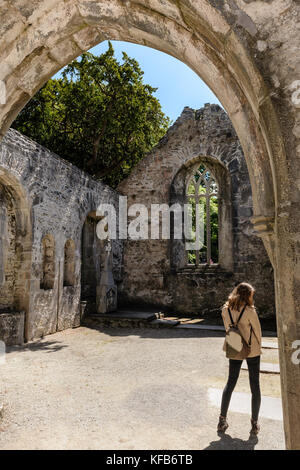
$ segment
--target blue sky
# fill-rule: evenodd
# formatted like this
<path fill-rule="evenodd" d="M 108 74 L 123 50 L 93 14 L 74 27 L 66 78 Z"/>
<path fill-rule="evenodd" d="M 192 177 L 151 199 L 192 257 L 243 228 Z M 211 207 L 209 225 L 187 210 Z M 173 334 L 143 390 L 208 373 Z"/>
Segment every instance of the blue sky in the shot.
<path fill-rule="evenodd" d="M 185 106 L 197 109 L 201 108 L 205 103 L 220 103 L 214 94 L 198 76 L 188 67 L 183 63 L 176 59 L 162 52 L 147 47 L 125 42 L 117 41 L 112 41 L 116 56 L 121 62 L 122 58 L 122 51 L 126 52 L 129 56 L 135 58 L 139 63 L 144 73 L 144 82 L 158 89 L 155 94 L 161 104 L 163 112 L 175 121 L 182 111 Z M 107 50 L 108 44 L 106 40 L 89 51 L 98 56 Z"/>

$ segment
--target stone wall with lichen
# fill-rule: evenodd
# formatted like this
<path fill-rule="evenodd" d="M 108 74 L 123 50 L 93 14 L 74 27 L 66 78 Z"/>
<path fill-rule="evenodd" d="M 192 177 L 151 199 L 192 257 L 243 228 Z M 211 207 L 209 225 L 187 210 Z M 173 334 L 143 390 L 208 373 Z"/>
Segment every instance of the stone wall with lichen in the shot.
<path fill-rule="evenodd" d="M 16 270 L 19 268 L 18 261 L 14 255 L 16 251 L 16 228 L 15 211 L 13 199 L 8 189 L 0 184 L 0 204 L 1 220 L 0 235 L 1 253 L 0 268 L 1 272 L 0 293 L 0 312 L 9 308 L 14 302 L 14 291 L 16 274 Z"/>
<path fill-rule="evenodd" d="M 250 220 L 252 213 L 252 197 L 249 176 L 243 152 L 237 136 L 227 115 L 219 106 L 206 104 L 204 108 L 196 111 L 186 108 L 158 145 L 135 167 L 130 176 L 119 185 L 118 190 L 128 197 L 128 207 L 134 203 L 141 203 L 146 205 L 150 211 L 151 204 L 173 203 L 177 201 L 172 198 L 172 186 L 178 172 L 205 157 L 210 158 L 212 163 L 219 162 L 228 174 L 230 189 L 227 203 L 231 208 L 229 221 L 232 240 L 224 240 L 223 252 L 230 251 L 232 258 L 232 269 L 220 266 L 178 267 L 172 263 L 173 240 L 127 240 L 124 245 L 123 277 L 119 292 L 120 302 L 124 304 L 150 305 L 187 314 L 206 315 L 218 314 L 220 307 L 236 283 L 243 281 L 251 282 L 256 290 L 256 302 L 260 316 L 271 316 L 275 315 L 273 270 L 262 242 L 254 233 Z"/>
<path fill-rule="evenodd" d="M 6 243 L 3 253 L 5 260 L 4 284 L 0 286 L 0 305 L 3 314 L 20 310 L 14 286 L 17 275 L 16 270 L 21 269 L 26 257 L 30 257 L 28 271 L 23 273 L 19 283 L 28 281 L 29 298 L 26 307 L 26 320 L 27 340 L 39 337 L 80 324 L 81 272 L 82 256 L 82 230 L 88 215 L 96 210 L 100 203 L 111 203 L 118 209 L 118 193 L 100 182 L 95 180 L 74 166 L 14 130 L 9 130 L 0 145 L 0 181 L 5 178 L 5 190 L 0 184 L 0 203 L 7 228 L 1 236 L 1 246 Z M 53 285 L 43 285 L 43 241 L 49 236 L 53 238 L 54 244 Z M 68 239 L 75 243 L 75 264 L 73 285 L 64 285 L 64 267 L 65 245 Z M 22 203 L 28 209 L 29 221 L 25 228 L 19 230 L 15 227 L 17 216 L 22 216 L 23 209 L 18 206 L 17 193 L 23 188 Z M 113 244 L 114 276 L 117 282 L 120 278 L 120 271 L 122 252 L 122 244 L 116 240 Z M 16 232 L 20 239 L 16 248 Z M 50 262 L 44 269 L 49 270 Z"/>

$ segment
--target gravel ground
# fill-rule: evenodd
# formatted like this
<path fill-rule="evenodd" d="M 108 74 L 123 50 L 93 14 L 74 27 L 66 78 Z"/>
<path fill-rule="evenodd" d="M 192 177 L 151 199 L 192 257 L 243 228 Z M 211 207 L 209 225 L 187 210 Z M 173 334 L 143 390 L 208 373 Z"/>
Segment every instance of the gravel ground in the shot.
<path fill-rule="evenodd" d="M 7 352 L 5 364 L 1 365 L 0 401 L 4 404 L 3 416 L 0 422 L 0 449 L 180 449 L 284 449 L 283 422 L 261 418 L 261 432 L 258 439 L 249 439 L 250 417 L 244 414 L 231 412 L 228 417 L 230 426 L 225 436 L 220 438 L 216 432 L 219 409 L 210 405 L 207 396 L 208 387 L 223 388 L 226 381 L 227 371 L 227 360 L 222 352 L 223 334 L 190 330 L 154 329 L 108 329 L 101 331 L 81 327 L 51 335 L 40 341 L 21 347 L 10 348 Z M 280 397 L 279 375 L 261 375 L 262 394 L 275 397 Z M 236 391 L 249 392 L 248 371 L 242 371 Z M 276 361 L 277 351 L 267 350 L 263 358 L 264 362 Z"/>

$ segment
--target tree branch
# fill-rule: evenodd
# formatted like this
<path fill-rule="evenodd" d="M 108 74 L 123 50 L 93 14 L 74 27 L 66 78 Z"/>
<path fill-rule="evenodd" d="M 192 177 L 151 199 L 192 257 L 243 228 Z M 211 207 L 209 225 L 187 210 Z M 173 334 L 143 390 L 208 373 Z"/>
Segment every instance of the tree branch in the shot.
<path fill-rule="evenodd" d="M 93 151 L 92 158 L 87 162 L 87 166 L 90 167 L 96 164 L 97 156 L 100 143 L 100 142 L 104 135 L 107 127 L 108 121 L 108 116 L 104 121 L 100 131 L 98 134 L 97 138 L 94 140 L 93 145 Z M 110 113 L 114 104 L 114 101 L 115 95 L 111 100 L 105 112 L 107 114 L 106 115 Z"/>
<path fill-rule="evenodd" d="M 126 141 L 126 143 L 124 146 L 124 150 L 122 154 L 125 156 L 116 162 L 108 167 L 103 169 L 103 170 L 98 171 L 95 175 L 95 177 L 101 177 L 105 176 L 112 171 L 118 168 L 123 162 L 127 160 L 129 152 L 129 149 L 127 148 L 134 132 L 133 130 L 132 132 L 128 134 Z"/>

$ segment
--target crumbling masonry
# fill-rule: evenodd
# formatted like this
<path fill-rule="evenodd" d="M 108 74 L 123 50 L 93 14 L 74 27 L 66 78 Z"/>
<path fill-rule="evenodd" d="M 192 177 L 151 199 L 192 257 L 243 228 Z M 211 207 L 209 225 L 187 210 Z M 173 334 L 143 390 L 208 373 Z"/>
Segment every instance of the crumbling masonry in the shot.
<path fill-rule="evenodd" d="M 172 311 L 203 316 L 219 315 L 220 307 L 235 284 L 245 280 L 252 283 L 256 289 L 256 303 L 261 316 L 274 316 L 274 284 L 272 267 L 262 242 L 255 234 L 250 220 L 253 214 L 251 187 L 245 160 L 239 140 L 227 115 L 219 106 L 209 104 L 197 111 L 186 108 L 158 145 L 135 167 L 130 176 L 119 185 L 119 191 L 128 197 L 128 206 L 138 203 L 146 205 L 150 214 L 151 204 L 184 204 L 186 181 L 192 169 L 205 161 L 210 166 L 211 170 L 219 174 L 220 199 L 219 224 L 219 246 L 220 258 L 217 266 L 211 265 L 188 266 L 185 260 L 185 248 L 183 240 L 126 240 L 124 246 L 123 276 L 119 289 L 119 298 L 123 303 L 163 307 Z"/>

